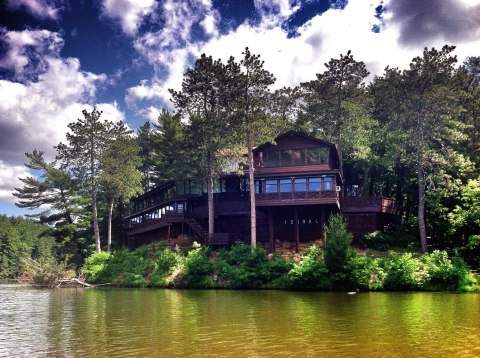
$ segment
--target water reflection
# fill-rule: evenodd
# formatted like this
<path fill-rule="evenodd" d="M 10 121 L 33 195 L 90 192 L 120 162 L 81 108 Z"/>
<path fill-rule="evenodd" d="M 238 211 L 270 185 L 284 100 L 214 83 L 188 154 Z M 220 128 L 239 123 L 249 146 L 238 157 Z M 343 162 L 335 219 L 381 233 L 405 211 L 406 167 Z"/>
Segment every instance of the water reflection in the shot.
<path fill-rule="evenodd" d="M 85 357 L 98 356 L 113 357 L 234 356 L 252 357 L 291 356 L 317 357 L 322 356 L 350 356 L 388 357 L 421 356 L 426 357 L 449 356 L 480 357 L 480 334 L 478 330 L 480 319 L 480 295 L 464 295 L 437 293 L 363 293 L 351 296 L 341 293 L 287 292 L 277 291 L 241 291 L 106 289 L 84 290 L 80 289 L 36 290 L 10 285 L 0 285 L 0 356 L 66 356 Z"/>

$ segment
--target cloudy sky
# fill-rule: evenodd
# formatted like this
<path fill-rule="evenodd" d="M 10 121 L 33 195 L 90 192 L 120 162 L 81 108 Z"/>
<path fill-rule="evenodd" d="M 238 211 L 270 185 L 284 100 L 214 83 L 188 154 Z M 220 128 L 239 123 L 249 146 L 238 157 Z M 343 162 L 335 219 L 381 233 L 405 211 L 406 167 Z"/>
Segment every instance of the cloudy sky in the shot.
<path fill-rule="evenodd" d="M 231 54 L 239 60 L 243 49 L 248 45 L 253 53 L 261 54 L 267 68 L 277 79 L 275 87 L 292 86 L 314 78 L 316 73 L 323 72 L 325 61 L 351 50 L 355 58 L 366 63 L 371 75 L 381 74 L 386 65 L 403 68 L 426 47 L 440 47 L 445 44 L 457 45 L 455 53 L 461 62 L 466 56 L 480 56 L 480 0 L 131 0 L 3 0 L 0 5 L 0 213 L 21 215 L 27 211 L 15 208 L 12 187 L 21 185 L 17 178 L 30 174 L 24 166 L 25 153 L 37 149 L 45 151 L 50 159 L 54 157 L 53 146 L 64 140 L 67 124 L 81 116 L 82 109 L 96 107 L 104 111 L 103 117 L 114 121 L 123 120 L 132 128 L 137 128 L 147 120 L 155 121 L 161 108 L 171 109 L 168 88 L 178 89 L 185 69 L 202 53 L 226 60 Z"/>

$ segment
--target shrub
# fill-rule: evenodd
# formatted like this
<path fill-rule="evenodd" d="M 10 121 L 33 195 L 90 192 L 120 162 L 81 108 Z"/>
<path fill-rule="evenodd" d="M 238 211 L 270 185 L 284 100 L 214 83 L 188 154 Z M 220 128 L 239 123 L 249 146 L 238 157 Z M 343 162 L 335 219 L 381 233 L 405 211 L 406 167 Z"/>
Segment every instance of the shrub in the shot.
<path fill-rule="evenodd" d="M 163 287 L 168 286 L 172 283 L 169 279 L 174 272 L 177 265 L 182 262 L 182 258 L 180 255 L 168 248 L 162 247 L 164 248 L 159 249 L 156 255 L 155 267 L 154 268 L 149 285 Z"/>
<path fill-rule="evenodd" d="M 347 264 L 349 275 L 351 282 L 355 287 L 373 290 L 379 290 L 383 289 L 384 282 L 386 274 L 380 264 L 380 260 L 369 256 L 363 256 L 356 254 L 352 254 Z"/>
<path fill-rule="evenodd" d="M 425 255 L 420 259 L 425 265 L 428 275 L 428 280 L 425 285 L 425 289 L 438 291 L 439 290 L 456 291 L 463 292 L 475 290 L 475 280 L 467 265 L 460 258 L 456 257 L 451 260 L 445 251 L 440 251 L 436 250 L 429 255 Z"/>
<path fill-rule="evenodd" d="M 17 281 L 21 283 L 31 284 L 41 286 L 53 287 L 56 286 L 59 280 L 65 277 L 66 269 L 66 263 L 58 263 L 53 259 L 40 259 L 36 260 L 26 257 L 21 259 L 20 274 L 17 278 Z"/>
<path fill-rule="evenodd" d="M 107 266 L 112 256 L 109 252 L 100 252 L 93 254 L 87 258 L 84 265 L 81 270 L 86 276 L 86 281 L 90 283 L 106 283 L 109 279 L 107 271 Z"/>
<path fill-rule="evenodd" d="M 327 234 L 327 238 L 325 246 L 325 253 L 324 258 L 326 267 L 331 274 L 335 276 L 344 273 L 346 264 L 350 253 L 350 245 L 353 237 L 352 234 L 347 231 L 346 224 L 340 215 L 332 215 L 329 220 L 326 230 Z"/>
<path fill-rule="evenodd" d="M 290 288 L 308 290 L 318 289 L 325 290 L 330 289 L 332 284 L 329 273 L 323 258 L 323 252 L 321 248 L 315 245 L 312 245 L 302 254 L 300 262 L 293 264 L 293 268 L 288 272 L 288 280 Z"/>
<path fill-rule="evenodd" d="M 419 259 L 414 258 L 410 252 L 399 256 L 392 252 L 390 252 L 387 258 L 381 260 L 381 266 L 384 270 L 386 274 L 384 281 L 383 288 L 390 290 L 416 290 L 422 288 L 424 283 L 428 277 L 427 273 Z"/>
<path fill-rule="evenodd" d="M 212 282 L 209 276 L 212 273 L 213 269 L 212 265 L 205 253 L 202 249 L 200 248 L 189 251 L 185 260 L 184 282 L 186 286 L 195 288 L 202 287 L 212 287 Z"/>
<path fill-rule="evenodd" d="M 268 260 L 264 248 L 256 248 L 252 251 L 250 246 L 242 244 L 236 244 L 228 251 L 220 251 L 215 260 L 215 266 L 220 286 L 236 288 L 259 288 L 264 287 L 270 282 L 279 279 L 287 274 L 292 265 L 282 257 L 274 257 Z"/>
<path fill-rule="evenodd" d="M 383 233 L 380 231 L 375 231 L 365 235 L 360 243 L 362 247 L 370 249 L 382 251 L 386 251 L 391 248 L 395 246 L 395 239 L 393 236 Z"/>

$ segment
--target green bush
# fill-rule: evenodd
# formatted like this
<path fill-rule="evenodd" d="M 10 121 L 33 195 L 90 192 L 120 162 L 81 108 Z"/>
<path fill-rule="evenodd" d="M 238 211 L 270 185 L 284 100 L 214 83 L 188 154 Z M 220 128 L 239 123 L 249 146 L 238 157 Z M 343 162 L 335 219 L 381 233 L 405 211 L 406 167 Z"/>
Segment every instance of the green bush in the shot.
<path fill-rule="evenodd" d="M 349 276 L 352 284 L 357 288 L 373 290 L 379 290 L 383 289 L 384 282 L 386 274 L 380 263 L 380 259 L 375 258 L 368 256 L 363 256 L 356 254 L 352 254 L 347 264 Z"/>
<path fill-rule="evenodd" d="M 437 291 L 457 291 L 462 292 L 473 291 L 475 288 L 475 280 L 467 265 L 460 258 L 456 257 L 451 260 L 445 251 L 439 251 L 437 250 L 428 255 L 424 255 L 421 259 L 425 266 L 428 275 L 428 279 L 425 285 L 425 289 Z"/>
<path fill-rule="evenodd" d="M 176 267 L 182 262 L 182 258 L 179 254 L 168 248 L 162 247 L 164 248 L 159 249 L 156 255 L 155 267 L 154 268 L 149 285 L 149 286 L 153 286 L 164 287 L 169 286 L 173 283 L 169 278 L 174 272 Z"/>
<path fill-rule="evenodd" d="M 381 265 L 386 274 L 384 281 L 383 288 L 387 290 L 416 290 L 421 289 L 428 278 L 427 273 L 419 259 L 414 258 L 411 253 L 406 253 L 402 255 L 398 255 L 392 252 L 390 252 L 387 258 L 383 259 Z"/>
<path fill-rule="evenodd" d="M 302 254 L 300 262 L 293 264 L 293 268 L 288 272 L 288 280 L 290 288 L 305 290 L 317 290 L 315 289 L 326 290 L 331 289 L 332 283 L 330 276 L 323 257 L 323 252 L 321 248 L 315 245 L 312 245 Z"/>
<path fill-rule="evenodd" d="M 108 282 L 109 277 L 107 271 L 107 266 L 112 256 L 109 252 L 100 252 L 93 254 L 87 258 L 83 267 L 82 268 L 82 273 L 86 275 L 86 281 L 90 283 L 103 283 Z"/>
<path fill-rule="evenodd" d="M 360 243 L 363 248 L 371 249 L 376 250 L 382 251 L 386 251 L 390 249 L 395 246 L 396 242 L 395 238 L 392 236 L 384 233 L 380 231 L 374 231 L 364 236 Z"/>
<path fill-rule="evenodd" d="M 203 287 L 211 287 L 213 284 L 209 275 L 213 273 L 213 268 L 211 262 L 202 249 L 199 248 L 189 251 L 185 259 L 185 269 L 183 278 L 184 280 L 184 284 L 188 287 L 196 288 Z"/>
<path fill-rule="evenodd" d="M 327 238 L 325 246 L 325 252 L 324 256 L 325 264 L 328 270 L 334 277 L 339 277 L 344 273 L 350 252 L 350 245 L 353 237 L 352 234 L 347 231 L 346 224 L 342 217 L 339 215 L 332 215 L 329 220 L 328 224 L 326 228 Z"/>
<path fill-rule="evenodd" d="M 277 284 L 287 274 L 292 265 L 282 257 L 274 257 L 268 259 L 264 248 L 257 248 L 252 251 L 250 246 L 242 244 L 235 244 L 230 250 L 226 250 L 219 252 L 215 259 L 215 267 L 218 278 L 218 286 L 236 288 L 262 288 L 274 280 Z"/>

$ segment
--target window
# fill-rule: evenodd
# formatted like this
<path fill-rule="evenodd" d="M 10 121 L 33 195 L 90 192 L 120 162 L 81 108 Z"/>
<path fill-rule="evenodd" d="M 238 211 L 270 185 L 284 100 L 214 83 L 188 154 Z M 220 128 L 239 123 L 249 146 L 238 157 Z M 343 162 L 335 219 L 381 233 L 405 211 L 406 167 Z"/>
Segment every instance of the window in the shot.
<path fill-rule="evenodd" d="M 307 151 L 307 164 L 311 165 L 314 164 L 319 164 L 320 157 L 318 148 L 308 148 Z"/>
<path fill-rule="evenodd" d="M 263 192 L 263 188 L 262 181 L 257 180 L 256 182 L 255 180 L 255 192 L 257 193 L 261 193 Z"/>
<path fill-rule="evenodd" d="M 333 182 L 332 177 L 325 177 L 323 183 L 323 190 L 328 191 L 334 190 L 333 189 Z"/>
<path fill-rule="evenodd" d="M 329 162 L 329 152 L 328 148 L 320 148 L 319 153 L 320 151 L 320 162 L 321 164 L 325 164 Z"/>
<path fill-rule="evenodd" d="M 319 178 L 309 178 L 309 191 L 320 191 L 321 189 L 321 178 L 317 177 Z"/>
<path fill-rule="evenodd" d="M 176 212 L 179 213 L 183 213 L 184 211 L 184 204 L 183 202 L 181 203 L 176 203 Z"/>
<path fill-rule="evenodd" d="M 280 152 L 278 151 L 268 151 L 270 152 L 266 152 L 266 157 L 265 166 L 268 167 L 275 167 L 280 166 Z"/>
<path fill-rule="evenodd" d="M 303 149 L 299 149 L 301 150 L 292 150 L 293 165 L 305 165 L 305 150 Z"/>
<path fill-rule="evenodd" d="M 297 192 L 305 192 L 306 190 L 306 178 L 295 178 L 294 181 L 294 191 Z"/>
<path fill-rule="evenodd" d="M 291 166 L 293 163 L 292 150 L 288 149 L 284 150 L 283 150 L 280 152 L 282 157 L 282 166 L 286 167 L 287 166 Z"/>
<path fill-rule="evenodd" d="M 278 191 L 277 184 L 277 180 L 267 180 L 266 179 L 265 184 L 266 193 L 275 193 Z"/>
<path fill-rule="evenodd" d="M 280 192 L 291 192 L 292 190 L 292 180 L 290 179 L 280 179 Z"/>

